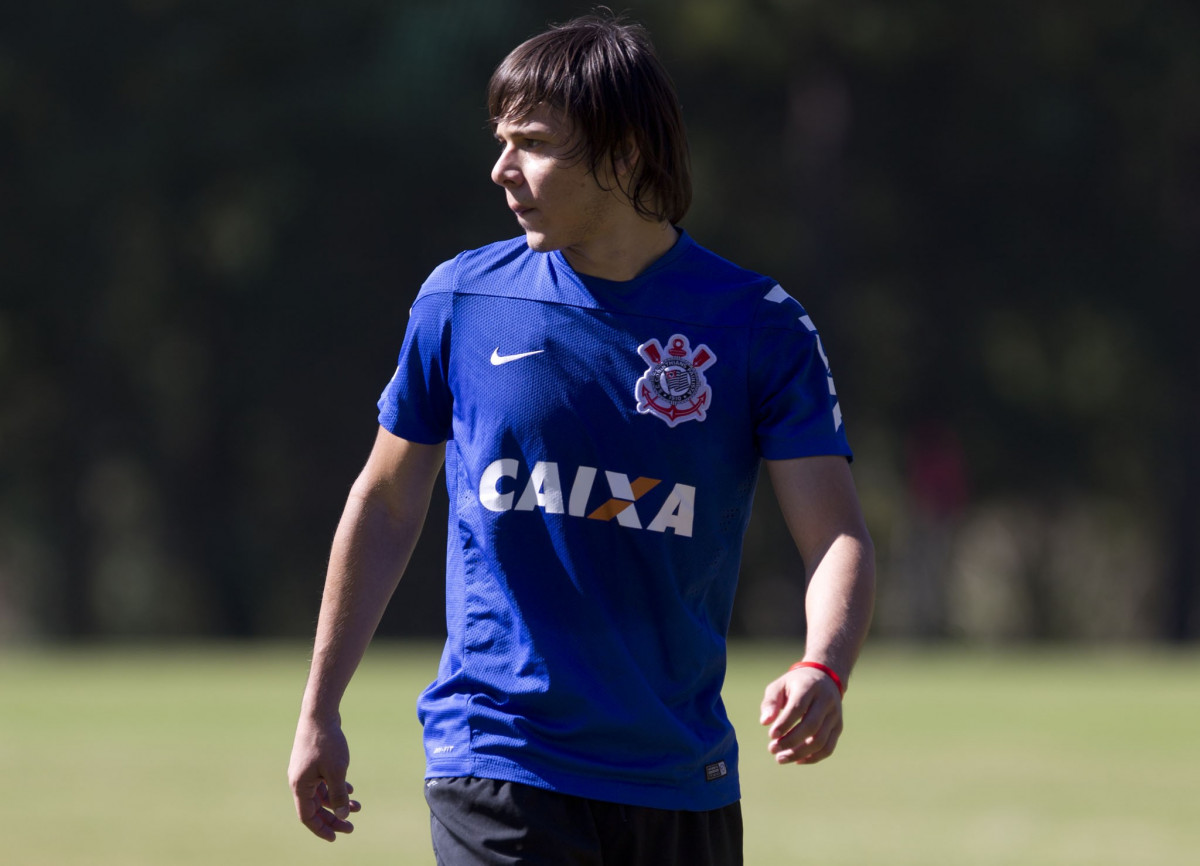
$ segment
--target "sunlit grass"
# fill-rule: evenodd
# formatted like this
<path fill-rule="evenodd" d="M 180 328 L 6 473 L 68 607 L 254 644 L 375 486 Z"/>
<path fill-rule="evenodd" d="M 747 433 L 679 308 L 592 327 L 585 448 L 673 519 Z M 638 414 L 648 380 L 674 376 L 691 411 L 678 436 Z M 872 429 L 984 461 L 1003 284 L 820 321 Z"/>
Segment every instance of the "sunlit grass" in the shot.
<path fill-rule="evenodd" d="M 756 718 L 762 686 L 792 659 L 796 649 L 747 644 L 734 647 L 725 700 L 741 735 L 747 863 L 894 864 L 986 864 L 1124 866 L 1129 863 L 1186 864 L 1200 851 L 1200 741 L 1200 657 L 1152 653 L 906 651 L 872 646 L 849 687 L 846 732 L 835 758 L 814 768 L 775 767 Z M 0 763 L 8 789 L 3 862 L 17 866 L 286 863 L 319 857 L 332 864 L 432 863 L 421 780 L 423 770 L 414 695 L 434 673 L 436 649 L 427 645 L 379 645 L 372 649 L 345 702 L 344 719 L 352 750 L 351 777 L 364 804 L 356 833 L 330 846 L 308 835 L 294 818 L 284 774 L 308 655 L 303 645 L 245 644 L 187 648 L 6 650 L 0 658 Z"/>
<path fill-rule="evenodd" d="M 835 757 L 812 768 L 777 768 L 764 759 L 751 731 L 753 710 L 744 711 L 735 696 L 769 674 L 757 653 L 749 653 L 726 692 L 742 737 L 748 863 L 809 862 L 827 864 L 1047 864 L 1181 864 L 1193 862 L 1200 838 L 1194 810 L 1200 799 L 1200 659 L 1160 655 L 1021 652 L 993 656 L 953 651 L 913 653 L 869 651 L 847 694 L 847 730 Z"/>

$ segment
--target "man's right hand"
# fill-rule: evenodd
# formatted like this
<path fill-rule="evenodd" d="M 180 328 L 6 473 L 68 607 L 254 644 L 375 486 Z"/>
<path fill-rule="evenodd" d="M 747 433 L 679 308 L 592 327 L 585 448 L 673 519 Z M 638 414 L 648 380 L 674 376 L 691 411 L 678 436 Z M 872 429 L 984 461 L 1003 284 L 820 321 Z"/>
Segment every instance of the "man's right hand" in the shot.
<path fill-rule="evenodd" d="M 312 833 L 332 843 L 339 833 L 351 833 L 355 827 L 346 819 L 362 806 L 348 797 L 354 787 L 345 781 L 350 757 L 348 746 L 338 721 L 319 722 L 303 716 L 297 727 L 288 774 L 299 819 Z"/>

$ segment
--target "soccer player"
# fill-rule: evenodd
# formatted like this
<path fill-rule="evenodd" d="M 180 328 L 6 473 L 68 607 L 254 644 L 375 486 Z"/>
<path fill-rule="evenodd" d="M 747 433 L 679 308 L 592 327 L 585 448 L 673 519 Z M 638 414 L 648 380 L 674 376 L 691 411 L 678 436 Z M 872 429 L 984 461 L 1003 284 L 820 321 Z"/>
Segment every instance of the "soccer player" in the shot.
<path fill-rule="evenodd" d="M 742 860 L 737 743 L 721 699 L 727 634 L 744 533 L 762 460 L 807 570 L 805 657 L 767 686 L 760 711 L 769 750 L 779 764 L 810 764 L 830 756 L 842 730 L 842 693 L 868 628 L 874 595 L 873 551 L 848 468 L 850 453 L 825 352 L 810 317 L 778 283 L 707 252 L 678 227 L 691 197 L 686 143 L 676 94 L 643 29 L 606 14 L 577 19 L 528 40 L 501 62 L 488 85 L 489 108 L 500 155 L 491 171 L 524 235 L 459 255 L 432 271 L 412 308 L 396 371 L 379 401 L 380 431 L 337 528 L 289 774 L 299 819 L 324 840 L 351 830 L 347 754 L 338 706 L 418 538 L 438 470 L 444 463 L 449 502 L 446 578 L 447 640 L 435 681 L 419 697 L 433 843 L 438 863 L 734 864 Z"/>

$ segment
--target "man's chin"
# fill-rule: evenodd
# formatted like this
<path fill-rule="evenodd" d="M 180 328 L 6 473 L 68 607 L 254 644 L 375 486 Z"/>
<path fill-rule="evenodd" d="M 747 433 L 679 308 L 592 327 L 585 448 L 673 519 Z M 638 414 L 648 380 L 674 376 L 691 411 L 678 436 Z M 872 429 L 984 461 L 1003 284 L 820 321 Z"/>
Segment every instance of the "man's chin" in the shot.
<path fill-rule="evenodd" d="M 528 247 L 532 250 L 544 253 L 551 252 L 559 249 L 561 245 L 553 242 L 546 234 L 527 230 L 525 234 Z"/>

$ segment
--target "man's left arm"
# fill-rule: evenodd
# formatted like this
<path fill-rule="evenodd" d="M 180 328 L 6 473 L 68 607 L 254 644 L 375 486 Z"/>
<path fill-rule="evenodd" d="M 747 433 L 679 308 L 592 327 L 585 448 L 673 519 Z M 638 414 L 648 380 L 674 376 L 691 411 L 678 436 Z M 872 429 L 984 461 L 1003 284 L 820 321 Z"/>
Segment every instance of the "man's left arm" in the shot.
<path fill-rule="evenodd" d="M 842 693 L 866 636 L 873 611 L 875 579 L 873 546 L 864 522 L 847 459 L 836 456 L 767 461 L 768 471 L 786 523 L 806 566 L 808 585 L 806 595 L 807 638 L 803 660 L 816 666 L 795 667 L 767 686 L 761 709 L 761 724 L 769 726 L 769 749 L 778 763 L 813 764 L 831 755 L 842 732 Z"/>

